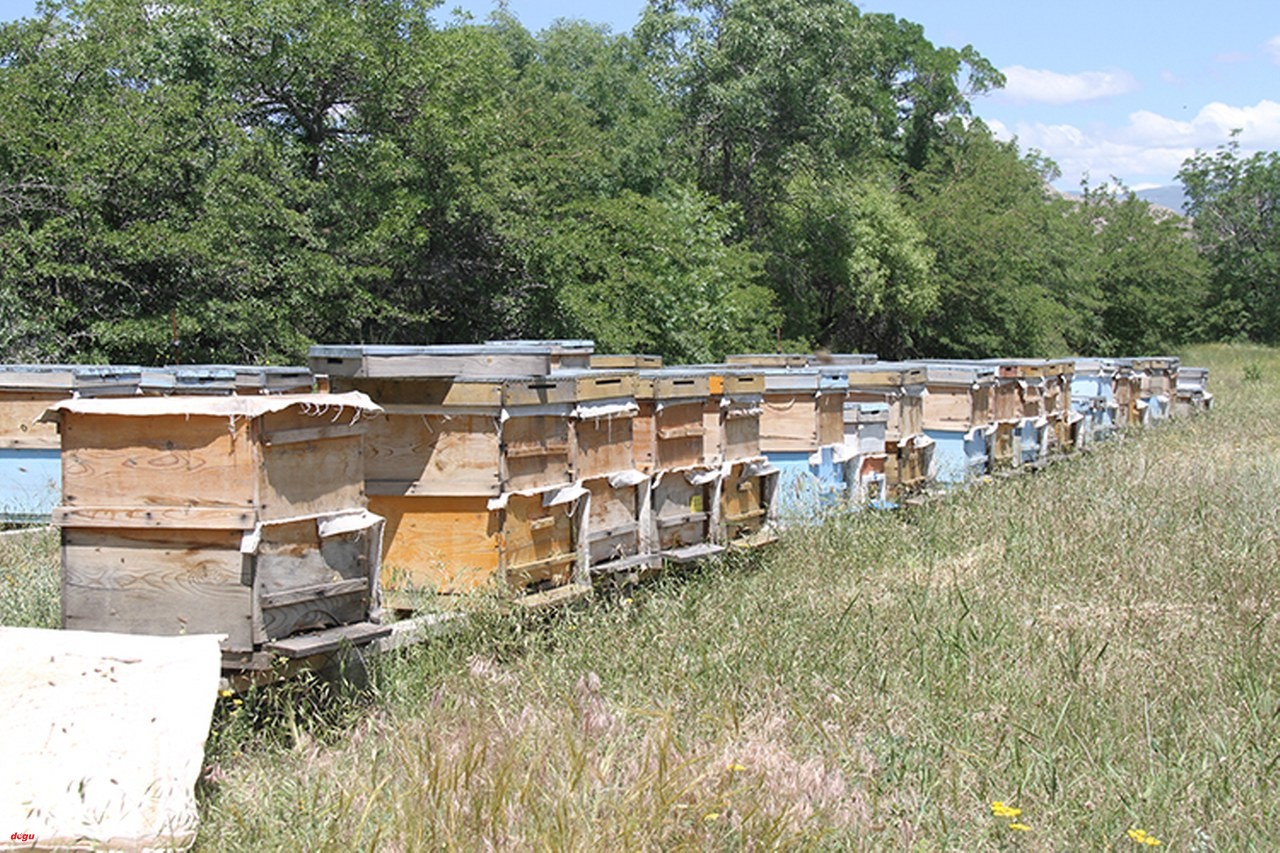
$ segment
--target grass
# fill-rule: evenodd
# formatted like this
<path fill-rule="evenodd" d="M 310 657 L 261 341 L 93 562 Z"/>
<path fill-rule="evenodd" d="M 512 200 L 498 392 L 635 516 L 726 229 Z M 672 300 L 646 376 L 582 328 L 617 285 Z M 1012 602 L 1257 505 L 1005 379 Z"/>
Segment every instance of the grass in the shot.
<path fill-rule="evenodd" d="M 315 680 L 222 703 L 210 740 L 206 778 L 200 786 L 202 848 L 230 850 L 484 848 L 609 849 L 771 848 L 1140 849 L 1130 830 L 1142 829 L 1172 848 L 1210 850 L 1280 848 L 1280 552 L 1280 351 L 1215 345 L 1185 354 L 1189 363 L 1209 365 L 1218 406 L 1212 415 L 1135 434 L 1036 475 L 991 483 L 945 502 L 894 515 L 863 513 L 790 533 L 770 552 L 720 562 L 533 623 L 485 612 L 466 633 L 374 661 L 370 696 L 341 695 Z M 49 554 L 32 552 L 33 575 L 50 570 Z M 995 815 L 997 800 L 1021 814 Z"/>

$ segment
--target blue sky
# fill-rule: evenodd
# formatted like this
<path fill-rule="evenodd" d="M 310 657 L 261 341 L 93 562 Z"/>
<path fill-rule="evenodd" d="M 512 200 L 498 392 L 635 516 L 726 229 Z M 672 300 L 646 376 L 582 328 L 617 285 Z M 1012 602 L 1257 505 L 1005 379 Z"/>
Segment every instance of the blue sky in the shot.
<path fill-rule="evenodd" d="M 974 110 L 1004 138 L 1016 136 L 1024 149 L 1039 149 L 1057 162 L 1063 174 L 1057 185 L 1074 190 L 1086 174 L 1095 185 L 1116 176 L 1133 189 L 1173 183 L 1181 162 L 1198 148 L 1211 150 L 1227 140 L 1232 128 L 1242 128 L 1241 144 L 1247 150 L 1280 150 L 1280 1 L 1220 0 L 1214 4 L 1181 0 L 1075 0 L 1071 3 L 996 0 L 868 0 L 857 5 L 865 12 L 886 12 L 920 23 L 934 45 L 973 46 L 1008 76 L 1007 89 L 977 99 Z M 528 28 L 537 32 L 562 16 L 607 24 L 617 33 L 631 29 L 643 7 L 643 0 L 620 0 L 606 5 L 578 0 L 509 0 L 508 8 Z M 491 0 L 446 0 L 439 17 L 444 22 L 450 10 L 461 7 L 481 19 L 495 7 Z M 33 14 L 35 0 L 0 0 L 0 20 Z"/>

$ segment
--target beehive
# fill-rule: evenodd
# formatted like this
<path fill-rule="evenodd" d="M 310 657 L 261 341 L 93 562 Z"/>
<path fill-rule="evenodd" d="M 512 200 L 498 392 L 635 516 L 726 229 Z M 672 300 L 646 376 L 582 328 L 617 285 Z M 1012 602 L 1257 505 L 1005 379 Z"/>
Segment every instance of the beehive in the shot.
<path fill-rule="evenodd" d="M 1181 366 L 1178 366 L 1176 395 L 1173 413 L 1176 416 L 1184 416 L 1212 409 L 1213 395 L 1208 391 L 1209 370 L 1205 368 Z"/>
<path fill-rule="evenodd" d="M 892 498 L 901 498 L 924 489 L 928 485 L 934 449 L 932 440 L 925 434 L 923 407 L 926 392 L 924 370 L 916 365 L 899 362 L 878 362 L 874 364 L 849 367 L 847 401 L 854 403 L 881 403 L 888 406 L 888 419 L 886 424 L 885 475 Z"/>
<path fill-rule="evenodd" d="M 1102 359 L 1077 359 L 1071 382 L 1070 406 L 1082 419 L 1076 436 L 1077 446 L 1086 447 L 1106 439 L 1116 427 L 1116 405 L 1112 384 L 1116 368 L 1114 362 Z"/>
<path fill-rule="evenodd" d="M 854 469 L 847 473 L 852 500 L 855 504 L 888 507 L 890 503 L 886 472 L 886 437 L 889 418 L 889 405 L 881 402 L 845 402 L 844 407 L 844 433 L 846 446 L 856 448 L 857 454 L 853 459 Z"/>
<path fill-rule="evenodd" d="M 637 468 L 651 477 L 651 504 L 652 541 L 657 552 L 669 559 L 681 560 L 715 550 L 716 507 L 715 492 L 721 470 L 707 457 L 705 407 L 710 391 L 710 377 L 705 371 L 689 368 L 665 368 L 661 370 L 639 372 L 637 388 L 638 415 L 635 422 L 635 459 Z"/>
<path fill-rule="evenodd" d="M 1180 363 L 1178 358 L 1166 356 L 1142 357 L 1123 360 L 1134 370 L 1142 373 L 1141 397 L 1147 408 L 1147 417 L 1154 421 L 1168 418 L 1172 411 L 1172 405 L 1177 393 L 1177 378 Z"/>
<path fill-rule="evenodd" d="M 717 541 L 727 545 L 735 544 L 755 546 L 774 540 L 768 526 L 775 517 L 775 496 L 779 472 L 762 453 L 760 441 L 760 421 L 763 411 L 765 379 L 759 369 L 724 366 L 706 366 L 710 380 L 709 395 L 704 410 L 706 456 L 720 464 L 722 476 L 718 483 L 717 512 L 718 516 Z"/>
<path fill-rule="evenodd" d="M 392 590 L 429 589 L 453 594 L 492 585 L 517 590 L 562 585 L 583 577 L 578 551 L 586 490 L 575 484 L 570 417 L 575 406 L 576 384 L 572 378 L 545 375 L 565 357 L 557 345 L 525 344 L 502 347 L 313 347 L 309 360 L 313 371 L 330 370 L 328 381 L 335 390 L 361 390 L 384 405 L 385 415 L 372 422 L 367 439 L 370 506 L 388 519 L 383 559 L 385 585 Z M 544 373 L 520 377 L 504 370 L 533 366 Z M 454 368 L 476 369 L 478 374 L 452 374 Z"/>
<path fill-rule="evenodd" d="M 587 371 L 560 371 L 556 377 L 573 381 L 575 405 L 569 419 L 572 436 L 574 478 L 588 493 L 583 550 L 590 572 L 609 572 L 631 569 L 647 564 L 653 549 L 646 530 L 649 512 L 648 475 L 637 470 L 634 452 L 635 419 L 639 411 L 636 401 L 637 377 L 634 370 L 591 370 Z"/>
<path fill-rule="evenodd" d="M 846 464 L 853 455 L 844 444 L 844 405 L 848 388 L 848 373 L 844 367 L 805 367 L 796 368 L 762 367 L 764 383 L 760 431 L 760 448 L 771 466 L 779 470 L 777 486 L 774 490 L 775 512 L 781 523 L 791 523 L 810 520 L 830 510 L 847 504 L 849 497 Z"/>
<path fill-rule="evenodd" d="M 60 444 L 56 425 L 38 421 L 49 405 L 70 397 L 125 396 L 136 394 L 141 370 L 135 367 L 62 365 L 0 365 L 0 524 L 17 524 L 47 522 L 59 501 L 61 482 Z"/>
<path fill-rule="evenodd" d="M 1147 404 L 1143 399 L 1144 370 L 1135 367 L 1132 359 L 1117 359 L 1112 377 L 1113 396 L 1116 406 L 1116 426 L 1121 429 L 1146 425 L 1149 417 Z"/>
<path fill-rule="evenodd" d="M 988 473 L 991 467 L 996 426 L 992 417 L 996 379 L 994 366 L 975 363 L 945 362 L 921 362 L 920 366 L 924 371 L 927 394 L 923 400 L 923 426 L 926 434 L 934 443 L 934 476 L 937 481 L 946 484 L 959 484 Z"/>
<path fill-rule="evenodd" d="M 379 548 L 383 520 L 365 510 L 362 440 L 366 417 L 379 411 L 364 395 L 220 396 L 68 400 L 53 405 L 45 417 L 58 423 L 62 441 L 63 503 L 53 514 L 62 534 L 64 628 L 153 634 L 220 633 L 228 664 L 259 666 L 266 651 L 316 650 L 316 643 L 290 644 L 301 633 L 338 627 L 350 639 L 366 638 L 379 632 Z"/>

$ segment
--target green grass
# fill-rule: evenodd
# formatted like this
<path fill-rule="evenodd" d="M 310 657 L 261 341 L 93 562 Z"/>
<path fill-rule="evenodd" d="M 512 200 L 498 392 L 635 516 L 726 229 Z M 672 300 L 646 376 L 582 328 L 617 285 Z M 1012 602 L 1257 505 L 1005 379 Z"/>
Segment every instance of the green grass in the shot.
<path fill-rule="evenodd" d="M 1174 849 L 1275 849 L 1280 843 L 1280 405 L 1280 351 L 1215 345 L 1186 354 L 1187 362 L 1211 367 L 1215 413 L 1136 434 L 1038 474 L 995 482 L 940 503 L 894 515 L 862 513 L 789 534 L 770 552 L 715 564 L 533 623 L 486 612 L 466 633 L 375 662 L 371 697 L 359 701 L 312 682 L 257 693 L 219 710 L 200 794 L 202 848 L 231 850 L 485 848 L 592 849 L 750 848 L 1141 849 L 1127 831 L 1141 827 Z M 991 813 L 993 800 L 1021 809 L 1022 833 Z"/>

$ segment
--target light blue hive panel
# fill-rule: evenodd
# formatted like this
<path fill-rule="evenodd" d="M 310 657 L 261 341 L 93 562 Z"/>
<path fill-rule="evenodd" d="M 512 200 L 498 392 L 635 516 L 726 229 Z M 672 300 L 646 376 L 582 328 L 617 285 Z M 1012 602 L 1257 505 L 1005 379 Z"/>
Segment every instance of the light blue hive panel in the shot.
<path fill-rule="evenodd" d="M 846 505 L 848 493 L 844 462 L 837 457 L 837 446 L 827 446 L 812 454 L 803 452 L 775 452 L 766 454 L 770 464 L 780 471 L 775 495 L 778 519 L 784 523 L 807 523 L 817 521 L 828 512 Z"/>
<path fill-rule="evenodd" d="M 48 521 L 54 508 L 59 504 L 61 491 L 61 473 L 60 450 L 56 448 L 0 448 L 0 523 L 31 523 Z"/>

